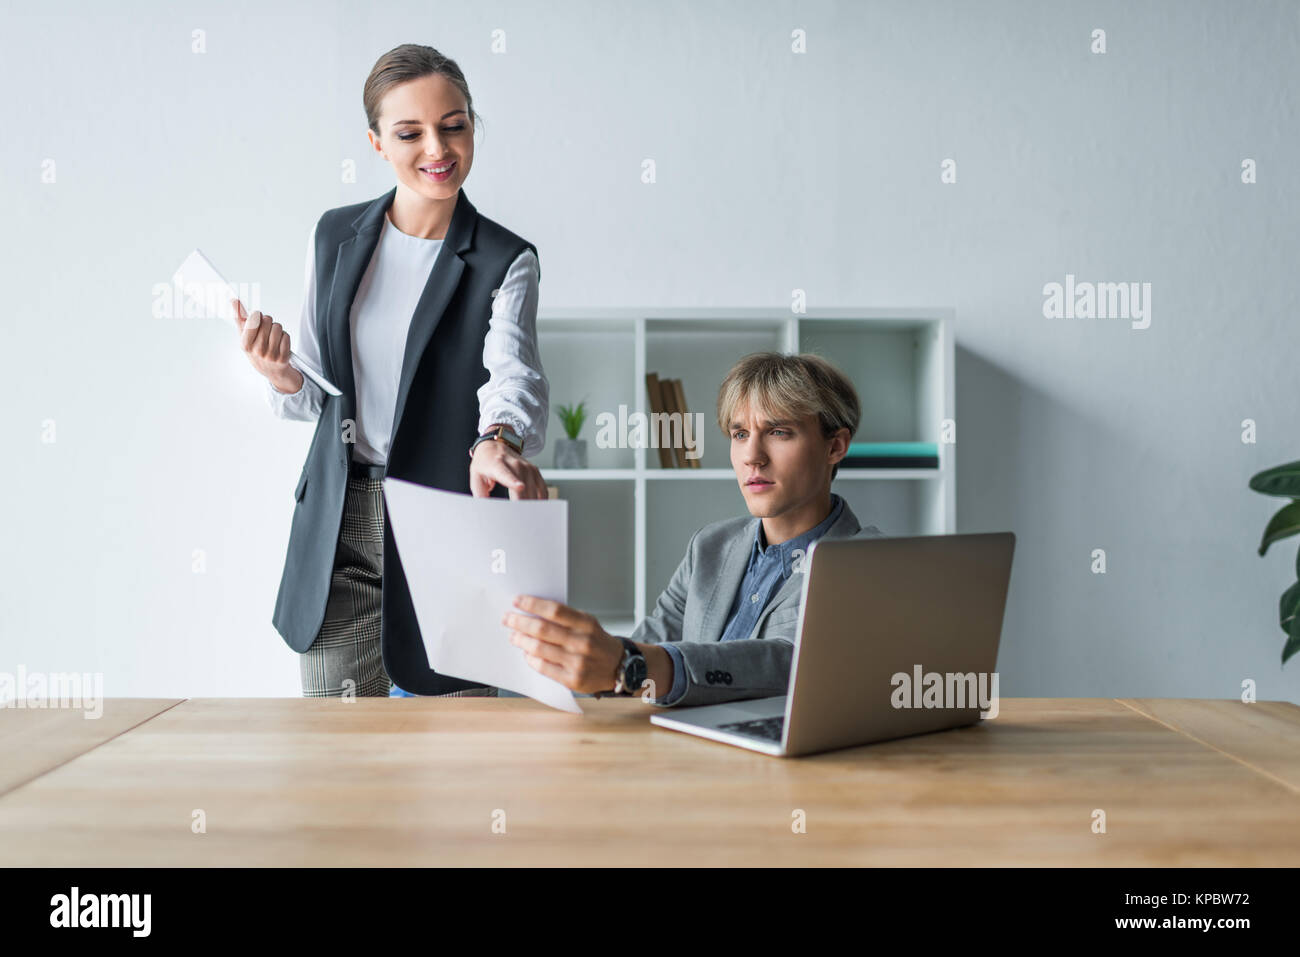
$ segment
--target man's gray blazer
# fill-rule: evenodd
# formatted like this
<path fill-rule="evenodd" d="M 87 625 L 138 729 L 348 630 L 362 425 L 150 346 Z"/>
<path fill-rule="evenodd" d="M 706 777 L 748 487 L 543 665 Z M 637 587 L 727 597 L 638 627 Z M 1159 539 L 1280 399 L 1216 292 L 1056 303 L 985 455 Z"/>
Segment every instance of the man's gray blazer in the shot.
<path fill-rule="evenodd" d="M 791 574 L 765 608 L 749 638 L 720 642 L 733 602 L 746 572 L 760 518 L 739 517 L 708 524 L 693 534 L 683 558 L 651 614 L 644 619 L 630 637 L 632 641 L 648 643 L 675 642 L 686 664 L 687 688 L 676 706 L 708 705 L 733 700 L 787 694 L 802 588 L 802 571 Z M 825 539 L 886 537 L 876 526 L 862 527 L 846 501 L 840 517 L 821 538 Z M 667 697 L 669 688 L 654 690 L 661 697 Z"/>

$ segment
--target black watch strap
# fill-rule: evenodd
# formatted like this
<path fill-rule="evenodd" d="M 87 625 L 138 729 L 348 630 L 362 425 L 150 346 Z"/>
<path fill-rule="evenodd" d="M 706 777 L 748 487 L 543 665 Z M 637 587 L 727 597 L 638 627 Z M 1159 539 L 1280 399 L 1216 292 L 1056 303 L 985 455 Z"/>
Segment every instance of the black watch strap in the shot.
<path fill-rule="evenodd" d="M 625 667 L 633 655 L 644 657 L 634 642 L 624 636 L 616 636 L 622 644 L 624 651 L 623 657 L 620 661 L 616 675 L 616 684 L 626 678 Z M 605 697 L 629 697 L 636 693 L 625 689 L 624 691 L 609 690 L 593 692 L 592 696 L 597 699 Z"/>
<path fill-rule="evenodd" d="M 613 693 L 619 696 L 629 697 L 638 694 L 640 690 L 640 681 L 637 688 L 631 688 L 628 681 L 627 669 L 634 657 L 642 659 L 643 681 L 644 677 L 645 660 L 644 656 L 636 644 L 626 637 L 619 636 L 620 640 L 623 645 L 625 653 L 620 666 L 620 678 L 624 686 L 623 691 Z"/>
<path fill-rule="evenodd" d="M 523 438 L 515 433 L 513 429 L 509 429 L 504 426 L 497 426 L 476 438 L 469 448 L 469 457 L 473 457 L 474 452 L 478 445 L 486 441 L 500 440 L 518 454 L 522 455 L 524 442 Z"/>

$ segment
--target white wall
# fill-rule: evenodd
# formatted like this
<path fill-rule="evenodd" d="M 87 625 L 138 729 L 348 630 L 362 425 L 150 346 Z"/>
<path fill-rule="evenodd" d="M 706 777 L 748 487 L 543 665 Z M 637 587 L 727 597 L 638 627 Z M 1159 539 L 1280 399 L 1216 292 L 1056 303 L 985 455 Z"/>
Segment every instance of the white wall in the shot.
<path fill-rule="evenodd" d="M 1294 3 L 1169 3 L 383 3 L 136 3 L 105 14 L 97 4 L 45 5 L 34 15 L 6 2 L 0 32 L 0 208 L 7 315 L 0 370 L 8 419 L 0 496 L 9 507 L 1 566 L 0 671 L 102 671 L 107 695 L 297 695 L 297 662 L 270 625 L 298 474 L 312 426 L 275 420 L 231 330 L 211 323 L 151 318 L 152 288 L 197 244 L 231 274 L 260 283 L 266 310 L 296 328 L 306 235 L 322 210 L 375 197 L 393 185 L 391 169 L 368 152 L 360 90 L 374 59 L 399 42 L 428 42 L 459 61 L 485 122 L 466 192 L 481 211 L 538 244 L 544 306 L 786 304 L 797 287 L 817 306 L 947 305 L 956 309 L 959 531 L 1015 530 L 1019 543 L 999 670 L 1007 696 L 1232 696 L 1252 677 L 1262 698 L 1300 699 L 1300 659 L 1281 670 L 1276 598 L 1294 578 L 1295 539 L 1259 558 L 1254 549 L 1275 503 L 1245 488 L 1252 472 L 1300 456 L 1295 367 L 1299 16 Z M 1120 320 L 1045 320 L 1042 287 L 1070 273 L 1082 280 L 1151 282 L 1153 315 L 1145 331 Z M 958 161 L 958 183 L 939 183 L 944 158 Z M 1240 183 L 1240 163 L 1258 161 L 1258 184 Z M 1106 549 L 1108 573 L 1090 573 L 1092 549 Z M 1089 52 L 1092 29 L 1106 29 L 1108 52 Z M 807 31 L 807 54 L 789 52 L 794 28 Z M 1258 444 L 1240 441 L 1244 418 L 1258 422 Z M 339 183 L 344 160 L 358 162 L 358 183 Z M 656 160 L 658 183 L 640 183 L 644 158 Z M 192 30 L 206 30 L 207 53 L 191 53 Z M 505 31 L 507 53 L 491 52 L 494 30 Z M 195 548 L 207 555 L 204 574 L 191 569 Z M 41 182 L 45 161 L 55 161 L 56 183 Z"/>

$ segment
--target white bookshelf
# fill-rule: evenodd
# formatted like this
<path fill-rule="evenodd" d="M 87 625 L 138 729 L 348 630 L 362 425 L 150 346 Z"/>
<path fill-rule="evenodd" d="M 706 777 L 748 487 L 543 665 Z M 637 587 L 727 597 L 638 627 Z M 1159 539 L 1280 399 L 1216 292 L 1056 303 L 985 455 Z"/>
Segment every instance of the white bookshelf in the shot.
<path fill-rule="evenodd" d="M 728 369 L 745 354 L 757 351 L 814 352 L 832 361 L 848 375 L 858 392 L 864 414 L 854 442 L 925 441 L 939 444 L 938 469 L 841 469 L 832 488 L 845 498 L 863 524 L 874 524 L 891 536 L 955 532 L 955 446 L 941 442 L 942 421 L 954 419 L 952 309 L 941 308 L 812 310 L 797 316 L 764 309 L 595 309 L 539 310 L 538 333 L 541 357 L 550 385 L 551 414 L 545 447 L 534 459 L 544 477 L 569 503 L 569 603 L 597 615 L 610 633 L 628 635 L 653 604 L 681 560 L 691 535 L 705 523 L 749 513 L 730 464 L 729 441 L 715 423 L 717 391 Z M 689 412 L 705 415 L 700 469 L 661 468 L 655 448 L 597 448 L 597 416 L 602 412 L 650 413 L 644 384 L 647 371 L 682 380 Z M 586 399 L 588 415 L 579 437 L 587 440 L 588 469 L 553 469 L 555 439 L 565 437 L 556 408 Z"/>

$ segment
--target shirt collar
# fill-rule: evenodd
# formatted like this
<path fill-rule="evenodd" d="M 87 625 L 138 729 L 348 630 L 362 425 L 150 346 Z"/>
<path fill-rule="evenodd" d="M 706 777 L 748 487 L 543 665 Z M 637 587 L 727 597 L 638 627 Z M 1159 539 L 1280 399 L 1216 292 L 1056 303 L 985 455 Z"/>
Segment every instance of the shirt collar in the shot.
<path fill-rule="evenodd" d="M 806 552 L 809 545 L 827 532 L 839 518 L 843 510 L 844 500 L 838 494 L 831 492 L 832 507 L 829 515 L 818 525 L 802 534 L 784 542 L 765 546 L 763 528 L 761 518 L 757 523 L 751 555 L 751 563 L 759 560 L 774 561 L 779 558 L 783 573 L 787 577 L 792 574 L 793 554 L 796 550 Z"/>

